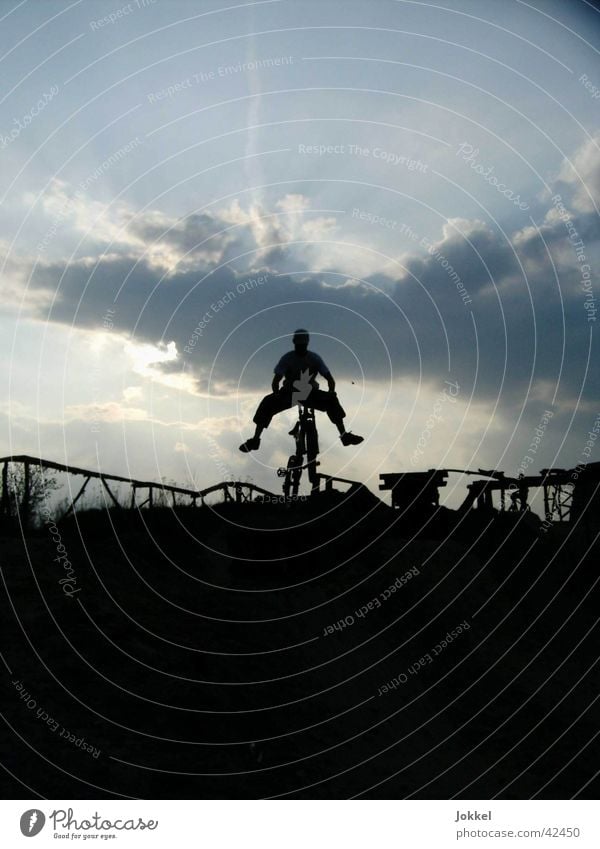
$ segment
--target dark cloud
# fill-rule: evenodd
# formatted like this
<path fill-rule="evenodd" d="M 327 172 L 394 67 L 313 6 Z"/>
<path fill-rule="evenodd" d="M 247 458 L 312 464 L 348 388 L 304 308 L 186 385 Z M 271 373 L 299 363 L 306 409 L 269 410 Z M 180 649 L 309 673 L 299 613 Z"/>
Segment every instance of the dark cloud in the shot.
<path fill-rule="evenodd" d="M 240 232 L 230 224 L 215 216 L 207 213 L 190 215 L 178 221 L 174 222 L 161 216 L 148 215 L 133 219 L 129 228 L 130 233 L 155 248 L 159 245 L 172 248 L 185 257 L 188 262 L 208 261 L 214 263 L 222 261 L 226 251 L 233 245 L 240 245 Z"/>
<path fill-rule="evenodd" d="M 176 343 L 179 359 L 156 367 L 172 372 L 183 368 L 195 376 L 202 391 L 262 390 L 268 386 L 274 363 L 290 345 L 290 333 L 297 325 L 311 328 L 314 348 L 320 352 L 338 378 L 385 382 L 404 376 L 438 383 L 449 375 L 468 392 L 488 401 L 500 396 L 504 409 L 517 408 L 531 385 L 552 388 L 560 380 L 558 398 L 598 397 L 596 351 L 586 377 L 591 324 L 585 310 L 580 268 L 563 222 L 552 208 L 537 228 L 529 225 L 507 236 L 480 221 L 452 220 L 445 225 L 441 239 L 402 258 L 404 271 L 395 278 L 379 273 L 358 281 L 341 271 L 293 274 L 290 267 L 300 268 L 301 247 L 285 243 L 287 225 L 257 209 L 247 214 L 235 204 L 222 215 L 202 213 L 177 222 L 152 212 L 133 219 L 119 251 L 107 253 L 96 262 L 86 258 L 65 265 L 49 262 L 38 265 L 31 284 L 35 293 L 56 291 L 57 297 L 48 315 L 36 314 L 52 321 L 99 329 L 108 308 L 114 309 L 113 329 L 140 342 Z M 589 253 L 598 249 L 597 217 L 585 210 L 569 214 Z M 191 251 L 187 260 L 170 269 L 156 245 L 174 250 L 176 257 Z M 288 195 L 278 206 L 301 211 L 302 198 Z M 148 249 L 130 256 L 123 251 L 141 239 Z M 332 226 L 330 218 L 319 221 L 324 232 Z M 301 214 L 293 215 L 295 228 L 302 227 Z"/>

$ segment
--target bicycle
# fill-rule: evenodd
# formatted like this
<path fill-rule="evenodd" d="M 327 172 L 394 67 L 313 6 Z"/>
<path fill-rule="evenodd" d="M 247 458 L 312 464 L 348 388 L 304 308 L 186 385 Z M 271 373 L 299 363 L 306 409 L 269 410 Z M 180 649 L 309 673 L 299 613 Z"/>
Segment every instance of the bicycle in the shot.
<path fill-rule="evenodd" d="M 319 447 L 314 408 L 304 402 L 298 402 L 298 419 L 289 434 L 295 438 L 295 453 L 289 456 L 287 467 L 277 469 L 277 475 L 284 478 L 283 491 L 286 500 L 292 497 L 297 497 L 302 474 L 306 468 L 312 492 L 319 490 L 320 477 L 317 468 L 320 464 L 317 458 L 319 454 Z M 302 461 L 306 455 L 306 462 Z"/>

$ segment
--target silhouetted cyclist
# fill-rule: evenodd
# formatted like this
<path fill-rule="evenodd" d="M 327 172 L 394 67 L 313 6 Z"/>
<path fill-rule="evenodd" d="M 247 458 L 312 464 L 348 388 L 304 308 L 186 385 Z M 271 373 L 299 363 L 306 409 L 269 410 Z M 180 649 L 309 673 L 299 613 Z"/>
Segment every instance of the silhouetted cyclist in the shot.
<path fill-rule="evenodd" d="M 275 367 L 271 393 L 262 399 L 253 418 L 256 427 L 254 436 L 240 446 L 240 451 L 245 453 L 260 448 L 260 437 L 264 429 L 268 427 L 274 415 L 300 402 L 304 402 L 315 409 L 326 412 L 337 428 L 343 445 L 355 445 L 363 442 L 363 437 L 345 431 L 343 420 L 346 414 L 340 404 L 335 391 L 335 381 L 324 361 L 317 353 L 308 350 L 309 334 L 305 329 L 297 329 L 293 337 L 294 350 L 283 355 Z M 320 374 L 327 380 L 328 392 L 320 390 L 315 377 Z M 282 377 L 284 385 L 280 388 Z"/>

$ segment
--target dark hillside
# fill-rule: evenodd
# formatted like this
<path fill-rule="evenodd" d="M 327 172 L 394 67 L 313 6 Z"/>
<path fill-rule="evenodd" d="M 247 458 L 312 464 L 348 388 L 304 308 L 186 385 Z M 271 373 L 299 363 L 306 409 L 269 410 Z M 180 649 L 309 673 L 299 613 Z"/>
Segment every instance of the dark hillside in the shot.
<path fill-rule="evenodd" d="M 224 798 L 290 795 L 300 797 L 509 797 L 568 797 L 598 770 L 592 739 L 597 730 L 598 567 L 575 538 L 567 542 L 539 535 L 536 521 L 505 516 L 494 522 L 458 521 L 450 511 L 440 510 L 424 530 L 370 496 L 359 494 L 352 499 L 283 504 L 226 504 L 217 508 L 141 511 L 87 511 L 62 524 L 60 532 L 72 569 L 69 584 L 47 531 L 2 540 L 2 618 L 6 650 L 3 692 L 5 721 L 20 737 L 1 758 L 15 778 L 5 773 L 5 796 L 22 797 L 26 791 L 54 798 L 127 797 Z M 592 797 L 599 790 L 591 782 L 581 794 Z"/>

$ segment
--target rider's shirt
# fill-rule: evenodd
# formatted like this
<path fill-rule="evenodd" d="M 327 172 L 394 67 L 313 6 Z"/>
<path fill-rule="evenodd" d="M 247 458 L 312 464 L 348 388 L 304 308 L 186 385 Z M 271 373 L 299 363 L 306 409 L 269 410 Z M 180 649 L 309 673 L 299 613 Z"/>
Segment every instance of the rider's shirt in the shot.
<path fill-rule="evenodd" d="M 308 350 L 305 355 L 298 355 L 294 349 L 282 356 L 274 369 L 275 374 L 284 378 L 284 388 L 292 388 L 294 381 L 301 380 L 301 374 L 308 369 L 310 377 L 311 384 L 317 388 L 319 387 L 315 379 L 318 373 L 325 377 L 331 373 L 322 358 L 315 351 Z"/>

